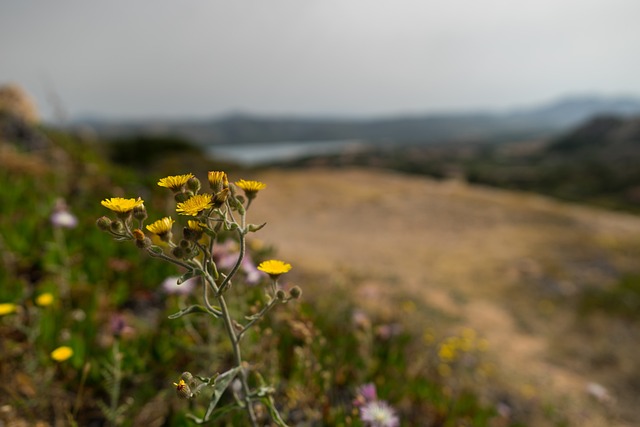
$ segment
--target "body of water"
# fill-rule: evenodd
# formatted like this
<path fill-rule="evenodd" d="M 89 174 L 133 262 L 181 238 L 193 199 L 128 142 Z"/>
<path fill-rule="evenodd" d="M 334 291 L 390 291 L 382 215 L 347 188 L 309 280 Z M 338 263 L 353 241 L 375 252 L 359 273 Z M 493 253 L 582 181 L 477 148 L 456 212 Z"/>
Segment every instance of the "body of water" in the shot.
<path fill-rule="evenodd" d="M 207 151 L 212 158 L 232 162 L 244 166 L 256 166 L 291 161 L 314 156 L 335 155 L 350 153 L 366 149 L 367 145 L 362 140 L 350 140 L 308 141 L 299 142 L 289 141 L 266 143 L 259 143 L 211 146 Z"/>

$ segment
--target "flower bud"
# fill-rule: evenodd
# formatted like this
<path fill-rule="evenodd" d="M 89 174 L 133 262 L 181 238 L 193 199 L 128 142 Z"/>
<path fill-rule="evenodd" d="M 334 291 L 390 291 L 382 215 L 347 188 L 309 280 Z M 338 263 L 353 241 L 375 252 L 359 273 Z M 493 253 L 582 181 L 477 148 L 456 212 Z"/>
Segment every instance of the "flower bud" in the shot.
<path fill-rule="evenodd" d="M 174 383 L 174 385 L 176 389 L 176 393 L 179 398 L 187 399 L 191 397 L 192 397 L 191 389 L 184 379 L 180 379 L 178 383 Z"/>
<path fill-rule="evenodd" d="M 152 241 L 147 237 L 145 237 L 141 240 L 136 240 L 135 242 L 137 247 L 141 249 L 145 249 L 150 247 L 151 245 L 152 247 Z"/>
<path fill-rule="evenodd" d="M 110 231 L 115 232 L 113 233 L 118 233 L 122 231 L 124 227 L 121 221 L 112 221 L 110 225 Z"/>
<path fill-rule="evenodd" d="M 187 200 L 191 197 L 191 194 L 184 192 L 179 192 L 174 195 L 174 198 L 176 202 L 181 203 L 185 202 Z"/>
<path fill-rule="evenodd" d="M 184 258 L 185 254 L 183 249 L 181 247 L 177 246 L 172 249 L 172 255 L 176 258 L 180 259 Z"/>
<path fill-rule="evenodd" d="M 185 381 L 188 384 L 193 384 L 194 378 L 192 374 L 190 372 L 186 371 L 181 374 L 181 379 Z"/>
<path fill-rule="evenodd" d="M 302 291 L 300 287 L 296 286 L 295 286 L 290 289 L 289 293 L 291 297 L 291 298 L 296 299 L 300 298 L 302 294 Z"/>
<path fill-rule="evenodd" d="M 213 199 L 213 203 L 215 207 L 219 207 L 222 206 L 227 199 L 229 195 L 229 191 L 230 192 L 228 188 L 226 188 L 221 191 L 215 194 L 214 198 Z"/>
<path fill-rule="evenodd" d="M 210 186 L 214 193 L 218 193 L 229 187 L 228 179 L 226 173 L 221 171 L 208 171 L 208 179 Z"/>
<path fill-rule="evenodd" d="M 191 177 L 187 182 L 187 186 L 194 194 L 198 192 L 201 188 L 201 184 L 197 177 Z"/>
<path fill-rule="evenodd" d="M 188 249 L 191 247 L 191 243 L 187 240 L 185 239 L 181 239 L 179 243 L 179 247 L 183 249 Z"/>
<path fill-rule="evenodd" d="M 134 229 L 132 232 L 134 238 L 138 241 L 144 240 L 145 236 L 144 232 L 142 230 L 138 229 Z"/>
<path fill-rule="evenodd" d="M 112 221 L 108 217 L 104 216 L 101 216 L 96 222 L 97 227 L 102 231 L 106 231 L 110 230 Z"/>
<path fill-rule="evenodd" d="M 142 221 L 148 217 L 146 209 L 143 203 L 138 206 L 135 206 L 133 210 L 133 216 L 138 220 Z"/>

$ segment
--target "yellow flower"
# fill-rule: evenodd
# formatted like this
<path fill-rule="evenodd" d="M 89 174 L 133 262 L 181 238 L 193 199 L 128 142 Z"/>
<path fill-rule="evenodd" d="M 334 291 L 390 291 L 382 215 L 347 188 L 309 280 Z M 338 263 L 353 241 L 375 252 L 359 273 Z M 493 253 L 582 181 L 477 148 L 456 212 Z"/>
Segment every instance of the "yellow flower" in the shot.
<path fill-rule="evenodd" d="M 51 358 L 56 361 L 58 362 L 62 362 L 67 360 L 74 355 L 73 349 L 67 346 L 62 346 L 55 349 L 55 350 L 51 352 Z"/>
<path fill-rule="evenodd" d="M 252 199 L 256 196 L 257 192 L 266 188 L 266 184 L 259 181 L 244 180 L 242 179 L 234 183 L 244 191 L 247 198 Z"/>
<path fill-rule="evenodd" d="M 152 224 L 146 226 L 147 230 L 159 236 L 163 236 L 167 234 L 171 231 L 172 226 L 175 221 L 170 217 L 165 217 L 156 221 Z"/>
<path fill-rule="evenodd" d="M 208 171 L 208 180 L 213 191 L 217 193 L 221 191 L 229 186 L 228 178 L 226 173 L 221 171 Z"/>
<path fill-rule="evenodd" d="M 187 224 L 188 228 L 189 228 L 194 231 L 202 231 L 204 227 L 206 226 L 198 221 L 188 220 Z"/>
<path fill-rule="evenodd" d="M 50 293 L 43 293 L 38 296 L 35 301 L 37 305 L 43 307 L 48 306 L 52 304 L 54 300 L 54 296 Z"/>
<path fill-rule="evenodd" d="M 174 191 L 180 191 L 184 185 L 186 185 L 189 180 L 195 176 L 190 173 L 189 174 L 170 176 L 160 179 L 157 184 L 162 187 L 168 188 Z"/>
<path fill-rule="evenodd" d="M 103 206 L 115 212 L 120 213 L 127 213 L 132 211 L 136 207 L 142 206 L 144 202 L 141 198 L 135 199 L 126 199 L 118 197 L 106 199 L 101 202 Z"/>
<path fill-rule="evenodd" d="M 441 344 L 438 354 L 441 360 L 446 361 L 451 361 L 455 359 L 456 357 L 456 350 L 454 345 L 450 344 Z"/>
<path fill-rule="evenodd" d="M 182 398 L 187 398 L 191 397 L 191 391 L 189 385 L 183 380 L 185 379 L 180 379 L 178 383 L 173 383 L 173 384 L 176 388 L 176 392 L 179 397 Z"/>
<path fill-rule="evenodd" d="M 268 260 L 263 262 L 258 266 L 258 270 L 262 271 L 271 276 L 271 278 L 275 280 L 282 274 L 286 273 L 291 270 L 292 266 L 289 264 L 279 260 Z"/>
<path fill-rule="evenodd" d="M 197 216 L 200 212 L 213 206 L 211 194 L 201 194 L 193 196 L 184 202 L 178 203 L 176 208 L 177 212 L 183 215 Z"/>
<path fill-rule="evenodd" d="M 0 303 L 0 316 L 10 314 L 16 311 L 17 307 L 15 304 L 11 303 Z"/>

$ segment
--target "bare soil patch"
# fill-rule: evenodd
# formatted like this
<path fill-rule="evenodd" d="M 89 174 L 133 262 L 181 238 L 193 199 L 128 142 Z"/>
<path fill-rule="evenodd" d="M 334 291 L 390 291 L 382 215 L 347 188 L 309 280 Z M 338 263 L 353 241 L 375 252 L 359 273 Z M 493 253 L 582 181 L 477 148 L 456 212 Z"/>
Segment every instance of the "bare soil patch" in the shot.
<path fill-rule="evenodd" d="M 330 277 L 340 274 L 363 277 L 369 286 L 379 286 L 410 299 L 421 300 L 457 319 L 459 324 L 474 328 L 490 342 L 489 357 L 494 359 L 499 371 L 498 379 L 526 399 L 537 399 L 559 405 L 572 424 L 583 426 L 631 426 L 634 422 L 616 418 L 615 402 L 596 402 L 586 391 L 594 379 L 554 356 L 552 336 L 570 317 L 553 311 L 557 308 L 543 297 L 560 295 L 569 298 L 583 286 L 613 280 L 626 269 L 633 268 L 640 240 L 640 218 L 558 202 L 539 196 L 471 186 L 458 182 L 441 182 L 389 172 L 353 169 L 341 170 L 264 170 L 259 178 L 269 185 L 255 201 L 249 218 L 264 218 L 268 224 L 260 233 L 260 238 L 277 247 L 279 256 L 294 264 L 295 268 L 316 275 Z M 542 296 L 531 301 L 530 295 Z"/>

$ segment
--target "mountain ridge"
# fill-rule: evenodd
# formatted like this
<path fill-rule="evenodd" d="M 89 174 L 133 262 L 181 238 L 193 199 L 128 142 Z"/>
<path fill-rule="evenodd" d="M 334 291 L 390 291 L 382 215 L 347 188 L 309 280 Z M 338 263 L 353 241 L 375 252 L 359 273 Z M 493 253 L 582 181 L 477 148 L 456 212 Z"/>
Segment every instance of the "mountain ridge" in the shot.
<path fill-rule="evenodd" d="M 73 122 L 72 127 L 93 129 L 101 138 L 110 139 L 142 134 L 156 136 L 179 136 L 199 145 L 257 143 L 288 141 L 310 142 L 318 140 L 359 139 L 374 143 L 400 143 L 425 144 L 441 142 L 508 141 L 513 139 L 534 138 L 553 136 L 595 115 L 609 114 L 626 116 L 640 113 L 640 97 L 621 96 L 611 97 L 585 95 L 560 98 L 554 101 L 530 107 L 510 109 L 504 112 L 485 110 L 461 112 L 394 115 L 355 119 L 347 118 L 298 117 L 291 115 L 262 115 L 238 113 L 207 119 L 157 119 L 125 121 L 94 120 Z"/>

